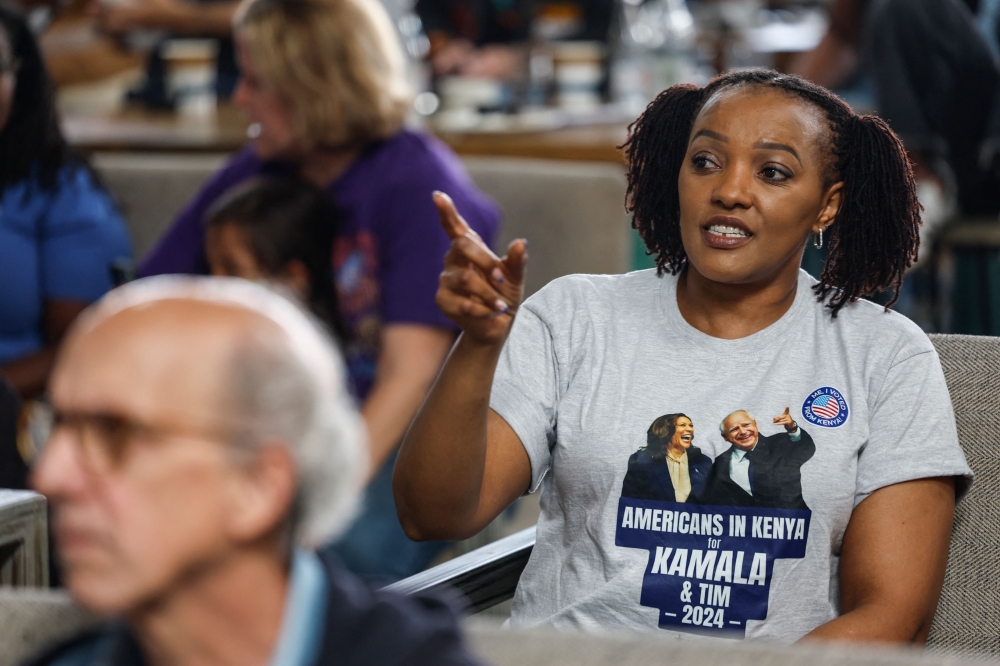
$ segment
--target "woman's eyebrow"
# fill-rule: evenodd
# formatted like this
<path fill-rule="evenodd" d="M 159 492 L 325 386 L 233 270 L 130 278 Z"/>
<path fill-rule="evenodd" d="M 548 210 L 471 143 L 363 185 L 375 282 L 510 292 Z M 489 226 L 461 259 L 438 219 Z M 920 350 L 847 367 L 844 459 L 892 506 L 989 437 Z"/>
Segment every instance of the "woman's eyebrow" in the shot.
<path fill-rule="evenodd" d="M 696 139 L 701 136 L 705 136 L 719 141 L 725 143 L 729 141 L 727 137 L 717 132 L 707 129 L 703 129 L 695 133 L 691 140 L 692 142 Z"/>
<path fill-rule="evenodd" d="M 785 151 L 791 154 L 799 163 L 802 167 L 802 163 L 797 153 L 793 148 L 785 144 L 774 142 L 763 141 L 754 144 L 754 148 L 759 148 Z"/>

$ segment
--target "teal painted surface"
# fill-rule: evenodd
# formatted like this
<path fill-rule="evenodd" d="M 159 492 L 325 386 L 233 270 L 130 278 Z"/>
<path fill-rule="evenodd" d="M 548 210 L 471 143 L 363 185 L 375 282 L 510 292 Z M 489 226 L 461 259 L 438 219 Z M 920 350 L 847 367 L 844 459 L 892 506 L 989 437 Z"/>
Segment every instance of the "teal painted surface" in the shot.
<path fill-rule="evenodd" d="M 951 295 L 951 332 L 975 335 L 1000 335 L 1000 251 L 992 248 L 955 248 L 954 253 L 954 283 Z"/>
<path fill-rule="evenodd" d="M 646 248 L 637 231 L 633 229 L 631 233 L 632 241 L 632 270 L 641 270 L 655 267 L 655 258 L 646 254 Z"/>

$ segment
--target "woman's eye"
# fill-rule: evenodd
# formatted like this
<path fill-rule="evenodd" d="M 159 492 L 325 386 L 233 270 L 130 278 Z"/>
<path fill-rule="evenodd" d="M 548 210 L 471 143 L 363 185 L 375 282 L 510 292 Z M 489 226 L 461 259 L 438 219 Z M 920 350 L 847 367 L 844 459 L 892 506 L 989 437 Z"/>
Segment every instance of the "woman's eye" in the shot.
<path fill-rule="evenodd" d="M 700 169 L 708 169 L 715 166 L 714 162 L 706 156 L 702 155 L 697 155 L 692 158 L 692 164 L 695 168 Z"/>
<path fill-rule="evenodd" d="M 787 180 L 792 176 L 782 169 L 772 166 L 768 166 L 763 169 L 761 173 L 768 180 L 779 182 Z"/>

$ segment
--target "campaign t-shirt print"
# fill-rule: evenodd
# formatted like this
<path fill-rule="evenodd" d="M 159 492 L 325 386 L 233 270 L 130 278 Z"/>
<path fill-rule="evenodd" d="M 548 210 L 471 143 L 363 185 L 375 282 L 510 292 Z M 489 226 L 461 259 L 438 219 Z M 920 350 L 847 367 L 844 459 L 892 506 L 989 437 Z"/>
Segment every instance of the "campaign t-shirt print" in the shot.
<path fill-rule="evenodd" d="M 811 514 L 801 494 L 801 466 L 816 453 L 812 438 L 790 415 L 789 408 L 771 420 L 779 431 L 768 436 L 760 432 L 756 419 L 746 410 L 738 410 L 721 419 L 720 434 L 730 446 L 713 460 L 693 444 L 695 427 L 691 418 L 682 413 L 666 414 L 655 419 L 647 431 L 647 445 L 630 456 L 619 503 L 616 531 L 616 546 L 649 550 L 639 604 L 659 609 L 660 628 L 743 639 L 747 621 L 766 619 L 774 560 L 804 558 Z"/>

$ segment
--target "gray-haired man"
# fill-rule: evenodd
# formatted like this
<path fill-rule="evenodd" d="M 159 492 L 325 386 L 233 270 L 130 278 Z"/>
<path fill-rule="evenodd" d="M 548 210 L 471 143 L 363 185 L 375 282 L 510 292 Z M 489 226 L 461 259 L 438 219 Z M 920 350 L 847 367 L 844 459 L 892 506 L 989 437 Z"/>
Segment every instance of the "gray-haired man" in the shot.
<path fill-rule="evenodd" d="M 175 277 L 141 281 L 112 292 L 73 327 L 50 381 L 57 424 L 35 472 L 34 485 L 50 499 L 65 581 L 74 599 L 85 608 L 121 619 L 75 639 L 36 661 L 40 664 L 220 664 L 304 666 L 315 664 L 470 664 L 449 609 L 439 602 L 372 592 L 333 564 L 298 546 L 319 544 L 342 528 L 351 515 L 365 458 L 363 429 L 344 387 L 340 362 L 323 335 L 295 306 L 258 285 L 237 280 Z"/>
<path fill-rule="evenodd" d="M 732 506 L 750 506 L 767 508 L 808 509 L 802 495 L 801 466 L 815 454 L 815 445 L 810 435 L 799 427 L 786 408 L 784 413 L 772 419 L 774 424 L 783 426 L 785 431 L 769 436 L 761 436 L 755 419 L 746 410 L 739 410 L 726 416 L 720 424 L 720 434 L 731 446 L 715 459 L 708 481 L 704 499 L 705 504 Z"/>

